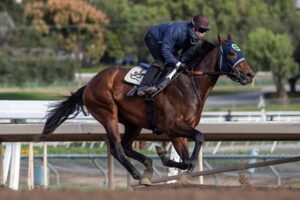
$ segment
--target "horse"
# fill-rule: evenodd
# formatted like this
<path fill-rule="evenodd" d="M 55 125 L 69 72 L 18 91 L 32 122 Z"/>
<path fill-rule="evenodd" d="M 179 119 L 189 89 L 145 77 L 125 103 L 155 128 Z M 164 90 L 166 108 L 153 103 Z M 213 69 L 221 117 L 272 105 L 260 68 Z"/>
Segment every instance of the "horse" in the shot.
<path fill-rule="evenodd" d="M 201 115 L 206 99 L 215 85 L 220 75 L 226 75 L 234 81 L 238 81 L 242 86 L 251 83 L 255 74 L 245 59 L 241 49 L 232 40 L 230 36 L 226 39 L 222 38 L 218 35 L 218 41 L 216 45 L 209 42 L 206 43 L 207 49 L 204 54 L 196 50 L 194 54 L 187 63 L 187 69 L 185 70 L 162 91 L 154 97 L 156 113 L 155 118 L 155 124 L 157 128 L 167 135 L 181 159 L 179 163 L 168 158 L 165 149 L 161 147 L 156 147 L 156 150 L 164 166 L 171 167 L 175 167 L 186 171 L 187 174 L 191 174 L 197 162 L 200 149 L 204 141 L 204 136 L 200 131 L 195 129 L 196 125 L 200 122 Z M 150 185 L 153 173 L 152 160 L 148 157 L 138 152 L 133 149 L 133 143 L 140 133 L 142 128 L 151 129 L 147 119 L 146 104 L 143 97 L 134 96 L 132 97 L 125 95 L 134 87 L 123 80 L 129 69 L 117 67 L 112 67 L 101 71 L 96 75 L 85 85 L 69 96 L 64 100 L 52 106 L 46 117 L 46 122 L 41 136 L 41 141 L 51 133 L 66 120 L 75 116 L 86 109 L 98 122 L 102 124 L 106 131 L 111 154 L 124 166 L 134 179 L 139 180 L 140 184 Z M 128 157 L 141 162 L 146 168 L 142 174 L 129 162 Z M 192 140 L 195 144 L 191 155 L 189 155 L 188 144 L 188 140 Z M 123 137 L 121 137 L 118 127 L 118 123 L 124 124 L 125 130 Z"/>

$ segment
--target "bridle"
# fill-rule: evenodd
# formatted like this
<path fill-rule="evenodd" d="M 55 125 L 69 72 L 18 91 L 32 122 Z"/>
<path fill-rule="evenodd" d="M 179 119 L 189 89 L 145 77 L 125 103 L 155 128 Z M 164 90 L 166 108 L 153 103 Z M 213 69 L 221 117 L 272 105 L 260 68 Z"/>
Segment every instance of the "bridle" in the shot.
<path fill-rule="evenodd" d="M 205 75 L 210 76 L 218 76 L 225 75 L 229 76 L 232 80 L 238 82 L 240 77 L 243 75 L 237 70 L 236 71 L 236 66 L 245 59 L 242 52 L 238 52 L 237 57 L 235 60 L 229 62 L 227 58 L 226 60 L 224 58 L 225 57 L 228 55 L 224 55 L 223 44 L 219 45 L 219 58 L 218 63 L 220 71 L 206 71 L 200 70 L 194 71 L 193 67 L 192 70 L 185 70 L 186 74 L 190 75 L 191 76 L 201 76 Z M 226 68 L 231 70 L 229 70 L 225 71 Z M 227 61 L 225 63 L 224 60 Z"/>
<path fill-rule="evenodd" d="M 200 101 L 198 93 L 193 77 L 196 76 L 205 76 L 203 75 L 210 76 L 217 76 L 226 75 L 231 79 L 234 81 L 239 82 L 239 81 L 244 75 L 237 70 L 236 71 L 236 66 L 245 59 L 242 52 L 240 50 L 238 46 L 237 45 L 235 49 L 233 46 L 237 54 L 236 59 L 229 61 L 229 59 L 223 57 L 227 57 L 228 54 L 224 54 L 223 44 L 220 44 L 219 47 L 218 52 L 219 50 L 219 56 L 218 63 L 220 71 L 207 71 L 199 70 L 195 71 L 194 72 L 193 67 L 191 71 L 186 69 L 183 71 L 191 77 L 192 86 L 197 98 L 198 104 L 197 113 L 200 108 Z M 233 43 L 231 43 L 231 46 L 236 45 Z"/>

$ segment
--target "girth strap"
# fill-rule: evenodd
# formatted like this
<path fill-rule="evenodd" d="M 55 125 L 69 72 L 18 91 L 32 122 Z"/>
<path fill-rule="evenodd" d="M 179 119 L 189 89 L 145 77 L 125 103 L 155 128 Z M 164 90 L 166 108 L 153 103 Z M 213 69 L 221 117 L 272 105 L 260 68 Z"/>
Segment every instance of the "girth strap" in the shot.
<path fill-rule="evenodd" d="M 147 120 L 149 127 L 153 132 L 154 134 L 159 135 L 163 134 L 164 133 L 163 130 L 160 129 L 156 127 L 155 123 L 156 121 L 156 116 L 155 99 L 153 97 L 149 96 L 148 96 L 146 97 L 145 98 L 146 108 Z"/>
<path fill-rule="evenodd" d="M 145 96 L 146 111 L 147 117 L 147 121 L 150 129 L 154 131 L 156 127 L 155 124 L 156 119 L 155 115 L 156 117 L 155 103 L 155 99 L 153 97 L 149 96 L 147 96 L 146 98 Z"/>

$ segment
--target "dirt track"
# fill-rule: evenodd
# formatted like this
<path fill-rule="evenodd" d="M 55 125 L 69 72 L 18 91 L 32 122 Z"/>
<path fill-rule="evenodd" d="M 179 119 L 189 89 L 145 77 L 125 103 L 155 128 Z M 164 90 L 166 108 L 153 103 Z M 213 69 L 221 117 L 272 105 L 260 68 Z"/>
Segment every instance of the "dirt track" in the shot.
<path fill-rule="evenodd" d="M 68 199 L 77 200 L 81 199 L 90 200 L 121 200 L 173 200 L 177 199 L 182 200 L 213 200 L 217 199 L 226 200 L 239 200 L 241 199 L 246 200 L 250 199 L 261 200 L 295 200 L 300 198 L 300 189 L 290 188 L 280 188 L 236 187 L 199 186 L 193 185 L 178 185 L 169 185 L 155 186 L 144 188 L 137 188 L 132 191 L 89 191 L 83 192 L 76 190 L 46 191 L 42 190 L 36 191 L 22 191 L 20 192 L 1 189 L 0 192 L 0 200 L 14 200 L 18 199 L 27 200 L 45 200 Z"/>

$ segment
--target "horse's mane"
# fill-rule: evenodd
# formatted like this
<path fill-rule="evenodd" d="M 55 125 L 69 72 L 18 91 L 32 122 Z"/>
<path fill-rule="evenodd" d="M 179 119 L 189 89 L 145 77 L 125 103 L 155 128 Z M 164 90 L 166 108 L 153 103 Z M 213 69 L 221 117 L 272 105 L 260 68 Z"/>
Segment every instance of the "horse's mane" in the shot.
<path fill-rule="evenodd" d="M 186 64 L 188 70 L 197 70 L 200 66 L 201 68 L 200 64 L 205 57 L 215 48 L 218 46 L 209 41 L 204 41 L 202 44 L 197 46 L 185 64 Z M 178 84 L 179 89 L 183 85 L 191 86 L 190 85 L 190 79 L 186 76 L 182 75 L 184 76 L 180 76 L 178 80 L 181 80 L 177 82 L 174 83 L 177 84 Z M 184 72 L 183 74 L 185 74 Z"/>
<path fill-rule="evenodd" d="M 201 45 L 198 45 L 187 62 L 185 63 L 191 68 L 196 68 L 209 52 L 213 50 L 217 45 L 209 41 L 205 40 Z"/>

